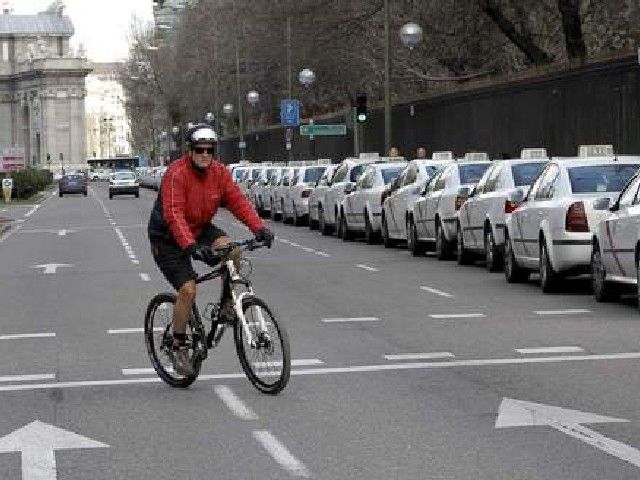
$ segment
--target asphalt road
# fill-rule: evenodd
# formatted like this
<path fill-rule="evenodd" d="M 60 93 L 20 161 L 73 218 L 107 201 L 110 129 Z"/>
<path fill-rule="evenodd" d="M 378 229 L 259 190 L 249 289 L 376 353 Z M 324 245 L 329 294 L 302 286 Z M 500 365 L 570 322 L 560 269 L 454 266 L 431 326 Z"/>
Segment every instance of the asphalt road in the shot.
<path fill-rule="evenodd" d="M 253 252 L 254 288 L 278 313 L 289 331 L 294 362 L 290 385 L 278 398 L 261 395 L 243 376 L 229 335 L 204 366 L 201 378 L 188 390 L 170 389 L 151 372 L 141 332 L 116 333 L 142 327 L 146 304 L 156 292 L 170 290 L 153 263 L 146 235 L 146 223 L 155 193 L 142 190 L 140 198 L 120 197 L 109 201 L 105 185 L 92 183 L 89 196 L 49 196 L 39 207 L 24 205 L 1 212 L 18 220 L 0 239 L 0 479 L 65 479 L 283 479 L 297 476 L 320 479 L 640 479 L 640 411 L 639 407 L 640 319 L 634 299 L 599 305 L 585 292 L 585 281 L 567 281 L 563 292 L 545 296 L 534 283 L 507 286 L 502 274 L 489 274 L 479 265 L 463 267 L 431 258 L 414 258 L 405 250 L 342 241 L 304 228 L 272 224 L 278 238 L 273 249 Z M 224 211 L 216 222 L 234 238 L 248 238 L 249 232 Z M 200 304 L 219 294 L 217 283 L 199 289 Z M 504 399 L 520 400 L 566 409 L 562 410 Z M 573 409 L 611 418 L 582 415 Z M 86 437 L 84 442 L 64 430 Z"/>

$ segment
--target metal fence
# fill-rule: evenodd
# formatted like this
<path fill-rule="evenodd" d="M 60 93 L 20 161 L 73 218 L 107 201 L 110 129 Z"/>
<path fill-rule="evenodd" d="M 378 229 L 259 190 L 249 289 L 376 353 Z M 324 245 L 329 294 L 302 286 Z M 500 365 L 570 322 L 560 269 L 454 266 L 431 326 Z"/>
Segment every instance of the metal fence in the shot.
<path fill-rule="evenodd" d="M 546 147 L 550 155 L 575 155 L 579 144 L 613 144 L 617 153 L 640 154 L 640 67 L 635 56 L 630 56 L 500 84 L 442 95 L 394 106 L 392 110 L 393 145 L 405 156 L 412 158 L 417 147 L 424 146 L 428 151 L 451 150 L 460 155 L 469 151 L 486 151 L 494 158 L 517 156 L 523 147 Z M 312 142 L 296 133 L 293 140 L 293 155 L 295 159 L 331 158 L 336 162 L 353 153 L 353 131 L 350 127 L 346 137 L 318 137 Z M 245 139 L 247 143 L 246 158 L 253 161 L 285 160 L 289 157 L 285 147 L 285 133 L 281 127 L 250 134 Z M 373 111 L 364 131 L 364 151 L 384 152 L 384 111 Z M 222 159 L 226 164 L 239 160 L 238 139 L 222 141 Z M 337 116 L 325 123 L 343 123 L 345 116 Z"/>

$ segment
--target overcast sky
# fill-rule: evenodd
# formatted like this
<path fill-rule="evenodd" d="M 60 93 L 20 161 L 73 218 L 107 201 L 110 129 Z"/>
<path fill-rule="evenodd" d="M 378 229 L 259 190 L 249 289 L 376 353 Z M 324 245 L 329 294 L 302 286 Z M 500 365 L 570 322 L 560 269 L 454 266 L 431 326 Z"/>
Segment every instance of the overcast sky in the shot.
<path fill-rule="evenodd" d="M 81 41 L 85 46 L 89 59 L 102 62 L 113 61 L 125 58 L 128 53 L 127 40 L 133 15 L 147 22 L 152 22 L 152 0 L 64 0 L 66 7 L 65 13 L 71 18 L 75 28 L 75 34 L 72 38 L 72 45 L 77 46 Z M 33 14 L 46 9 L 54 0 L 8 0 L 13 8 L 15 14 Z M 4 4 L 7 0 L 0 0 L 0 4 Z"/>

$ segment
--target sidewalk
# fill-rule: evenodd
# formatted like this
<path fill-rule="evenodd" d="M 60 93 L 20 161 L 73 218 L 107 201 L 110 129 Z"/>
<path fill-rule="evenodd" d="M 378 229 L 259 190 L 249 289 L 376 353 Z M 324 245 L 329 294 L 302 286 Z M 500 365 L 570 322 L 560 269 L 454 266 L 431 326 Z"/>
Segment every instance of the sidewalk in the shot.
<path fill-rule="evenodd" d="M 24 213 L 43 202 L 47 198 L 51 196 L 51 192 L 55 190 L 54 186 L 41 192 L 38 192 L 28 199 L 24 200 L 17 200 L 7 203 L 0 201 L 0 236 L 10 229 L 17 220 L 24 216 Z"/>

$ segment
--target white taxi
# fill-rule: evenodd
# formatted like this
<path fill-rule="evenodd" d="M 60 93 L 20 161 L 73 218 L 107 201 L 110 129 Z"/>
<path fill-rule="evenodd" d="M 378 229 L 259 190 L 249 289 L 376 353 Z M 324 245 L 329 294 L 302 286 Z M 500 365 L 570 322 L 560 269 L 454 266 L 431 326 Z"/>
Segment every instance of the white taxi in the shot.
<path fill-rule="evenodd" d="M 339 165 L 327 165 L 324 172 L 316 184 L 309 198 L 309 218 L 308 225 L 311 230 L 318 228 L 319 212 L 319 206 L 324 200 L 326 191 L 331 184 L 331 180 L 338 166 Z"/>
<path fill-rule="evenodd" d="M 352 187 L 364 171 L 367 165 L 381 158 L 378 153 L 361 153 L 359 157 L 350 157 L 343 160 L 338 167 L 332 179 L 331 184 L 325 193 L 323 202 L 319 204 L 318 211 L 319 223 L 319 229 L 323 235 L 329 235 L 335 228 L 337 224 L 339 208 L 342 201 L 345 195 L 345 189 Z"/>
<path fill-rule="evenodd" d="M 606 211 L 592 209 L 594 201 L 603 196 L 616 197 L 640 166 L 640 157 L 614 157 L 612 145 L 580 146 L 579 156 L 570 158 L 553 158 L 532 185 L 523 201 L 506 220 L 505 257 L 504 265 L 506 280 L 511 283 L 527 279 L 530 271 L 539 271 L 541 286 L 544 292 L 551 292 L 557 284 L 559 277 L 588 273 L 590 269 L 593 236 L 591 229 L 606 215 Z"/>
<path fill-rule="evenodd" d="M 438 169 L 454 160 L 453 152 L 434 152 L 431 159 L 417 159 L 410 161 L 407 167 L 395 183 L 388 196 L 384 199 L 382 213 L 385 220 L 386 230 L 381 231 L 387 242 L 398 240 L 406 240 L 408 231 L 409 207 L 417 200 L 427 181 Z"/>
<path fill-rule="evenodd" d="M 367 243 L 372 244 L 376 242 L 381 229 L 382 201 L 382 195 L 386 187 L 402 173 L 408 165 L 404 159 L 397 157 L 391 158 L 384 158 L 369 165 L 353 186 L 346 189 L 347 193 L 341 203 L 338 225 L 338 236 L 345 241 L 350 240 L 355 232 L 364 232 Z"/>
<path fill-rule="evenodd" d="M 271 166 L 263 170 L 260 175 L 260 178 L 253 184 L 251 189 L 254 203 L 258 212 L 262 216 L 268 216 L 270 209 L 269 197 L 267 196 L 269 187 L 271 180 L 282 168 L 278 166 Z"/>
<path fill-rule="evenodd" d="M 291 185 L 285 192 L 283 216 L 283 222 L 288 223 L 290 222 L 297 226 L 301 225 L 308 219 L 309 209 L 308 201 L 314 187 L 326 169 L 326 164 L 331 160 L 318 160 L 316 164 L 305 165 L 300 167 L 296 176 L 292 178 Z"/>
<path fill-rule="evenodd" d="M 638 274 L 640 266 L 640 173 L 637 174 L 629 181 L 616 200 L 612 201 L 609 197 L 603 197 L 595 201 L 593 206 L 594 210 L 604 211 L 606 217 L 600 221 L 595 229 L 592 241 L 592 255 L 591 262 L 593 293 L 596 300 L 601 302 L 613 299 L 619 291 L 620 286 L 633 286 L 638 294 Z"/>
<path fill-rule="evenodd" d="M 273 220 L 278 220 L 282 218 L 284 207 L 284 202 L 286 191 L 290 186 L 293 177 L 297 175 L 298 168 L 290 167 L 284 168 L 278 183 L 270 189 L 271 194 L 270 197 L 270 215 Z"/>
<path fill-rule="evenodd" d="M 457 228 L 457 219 L 456 214 L 476 184 L 484 174 L 491 164 L 487 154 L 483 152 L 466 153 L 464 158 L 458 160 L 444 167 L 428 181 L 421 197 L 414 203 L 409 216 L 409 248 L 416 254 L 425 250 L 427 246 L 435 244 L 436 253 L 439 260 L 450 258 L 456 240 Z"/>
<path fill-rule="evenodd" d="M 458 211 L 457 240 L 457 262 L 463 264 L 468 262 L 472 254 L 483 254 L 486 267 L 489 271 L 498 271 L 502 266 L 502 256 L 504 244 L 504 230 L 506 217 L 515 207 L 514 199 L 522 198 L 549 160 L 546 149 L 541 148 L 523 149 L 519 159 L 511 159 L 494 161 L 491 167 L 487 170 L 470 195 Z"/>

